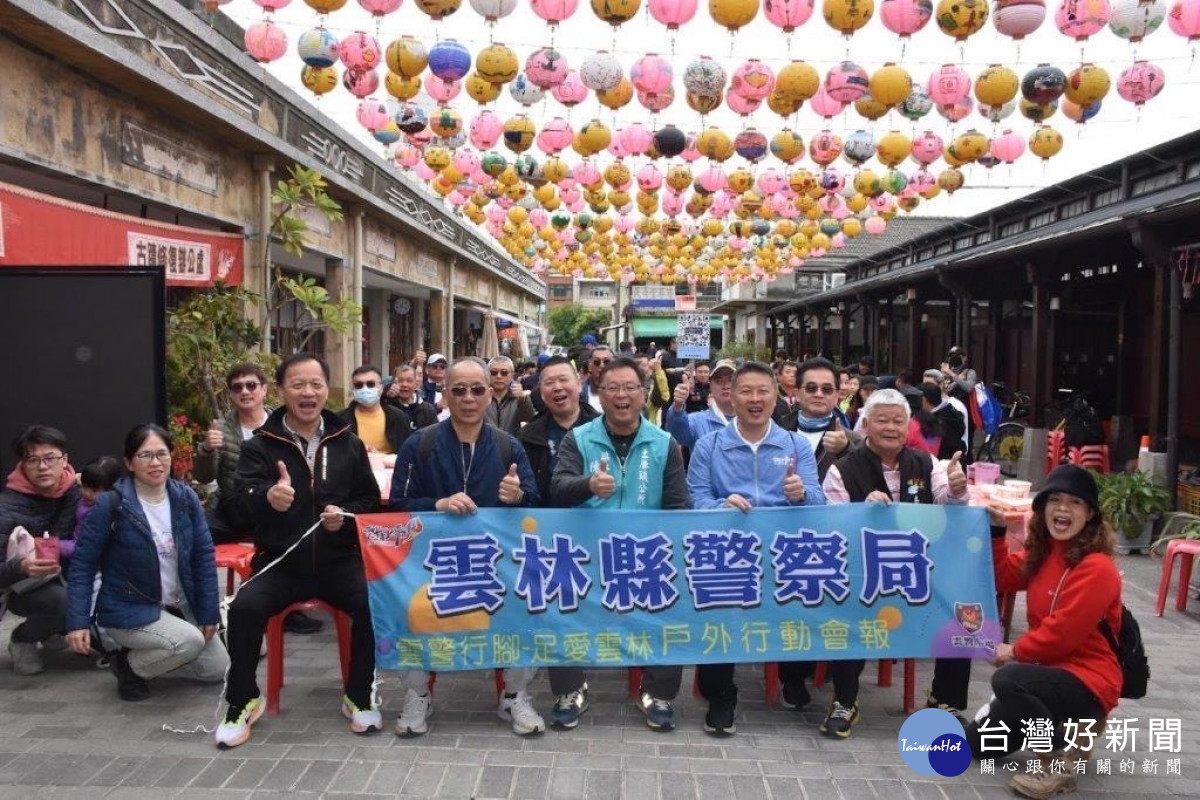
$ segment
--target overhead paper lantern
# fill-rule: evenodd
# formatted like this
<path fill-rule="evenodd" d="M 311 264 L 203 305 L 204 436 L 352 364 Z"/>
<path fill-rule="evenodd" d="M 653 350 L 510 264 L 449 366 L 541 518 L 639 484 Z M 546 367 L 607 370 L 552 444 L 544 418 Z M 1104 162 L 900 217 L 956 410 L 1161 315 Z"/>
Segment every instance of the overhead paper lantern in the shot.
<path fill-rule="evenodd" d="M 1087 106 L 1103 99 L 1107 94 L 1111 86 L 1111 81 L 1108 74 L 1104 69 L 1093 64 L 1083 64 L 1072 71 L 1068 77 L 1064 93 L 1071 102 L 1079 106 Z"/>
<path fill-rule="evenodd" d="M 933 13 L 932 0 L 882 0 L 880 7 L 880 17 L 884 27 L 904 39 L 924 28 L 931 18 Z"/>
<path fill-rule="evenodd" d="M 1048 160 L 1062 150 L 1063 143 L 1063 137 L 1058 131 L 1049 126 L 1043 125 L 1036 129 L 1031 136 L 1029 143 L 1029 150 L 1044 160 Z"/>
<path fill-rule="evenodd" d="M 1078 124 L 1083 124 L 1093 118 L 1100 112 L 1102 105 L 1101 101 L 1097 101 L 1086 106 L 1082 106 L 1075 103 L 1068 99 L 1064 99 L 1062 103 L 1062 110 L 1064 115 Z"/>
<path fill-rule="evenodd" d="M 557 25 L 574 14 L 578 6 L 578 0 L 531 0 L 531 6 L 534 12 L 553 27 Z"/>
<path fill-rule="evenodd" d="M 500 97 L 501 84 L 495 83 L 486 79 L 476 72 L 473 72 L 463 80 L 463 86 L 469 97 L 482 105 L 486 105 Z"/>
<path fill-rule="evenodd" d="M 297 52 L 303 62 L 308 66 L 320 68 L 333 66 L 339 60 L 339 42 L 330 32 L 323 28 L 316 28 L 302 33 L 297 42 Z"/>
<path fill-rule="evenodd" d="M 792 164 L 799 160 L 804 154 L 805 148 L 802 136 L 790 129 L 785 128 L 774 136 L 770 142 L 770 149 L 773 155 L 786 164 Z"/>
<path fill-rule="evenodd" d="M 731 83 L 731 91 L 749 100 L 760 101 L 766 98 L 775 87 L 775 75 L 769 67 L 758 59 L 749 59 L 738 67 L 733 75 Z"/>
<path fill-rule="evenodd" d="M 709 0 L 709 11 L 714 22 L 734 32 L 752 21 L 759 11 L 759 0 Z"/>
<path fill-rule="evenodd" d="M 544 91 L 541 87 L 533 83 L 523 74 L 518 74 L 509 85 L 509 93 L 512 98 L 525 107 L 530 107 L 543 99 Z"/>
<path fill-rule="evenodd" d="M 1200 40 L 1200 0 L 1176 0 L 1172 4 L 1167 17 L 1168 26 L 1175 34 L 1186 38 L 1190 41 Z"/>
<path fill-rule="evenodd" d="M 734 149 L 737 154 L 751 163 L 756 163 L 764 158 L 769 150 L 769 142 L 763 134 L 754 129 L 750 128 L 739 133 L 734 140 Z"/>
<path fill-rule="evenodd" d="M 597 92 L 597 98 L 601 104 L 613 110 L 618 110 L 626 105 L 633 99 L 635 92 L 633 85 L 627 78 L 623 78 L 617 86 L 607 90 Z"/>
<path fill-rule="evenodd" d="M 828 25 L 845 35 L 849 36 L 867 24 L 874 11 L 874 0 L 824 0 L 823 7 L 823 16 Z"/>
<path fill-rule="evenodd" d="M 959 41 L 964 41 L 979 30 L 986 24 L 989 14 L 989 9 L 986 0 L 941 0 L 937 7 L 936 16 L 939 28 L 945 33 Z"/>
<path fill-rule="evenodd" d="M 535 85 L 544 89 L 551 89 L 565 79 L 569 71 L 569 66 L 565 57 L 558 51 L 551 48 L 542 48 L 532 53 L 528 58 L 525 65 L 525 77 Z"/>
<path fill-rule="evenodd" d="M 434 20 L 439 20 L 456 12 L 461 6 L 462 0 L 413 0 L 418 9 Z"/>
<path fill-rule="evenodd" d="M 871 75 L 868 86 L 870 96 L 883 105 L 888 107 L 901 103 L 912 91 L 912 80 L 907 70 L 893 63 L 889 62 Z"/>
<path fill-rule="evenodd" d="M 359 103 L 356 113 L 356 117 L 359 123 L 369 131 L 373 132 L 384 126 L 391 118 L 385 103 L 378 100 L 364 100 Z"/>
<path fill-rule="evenodd" d="M 504 123 L 503 140 L 506 147 L 516 153 L 521 153 L 528 149 L 533 143 L 536 131 L 536 127 L 532 120 L 524 115 L 519 115 L 508 120 Z"/>
<path fill-rule="evenodd" d="M 1137 61 L 1121 73 L 1117 85 L 1118 93 L 1122 98 L 1139 106 L 1159 95 L 1165 83 L 1165 75 L 1162 69 L 1157 66 L 1146 61 Z"/>
<path fill-rule="evenodd" d="M 974 85 L 974 93 L 977 100 L 982 104 L 1001 106 L 1012 100 L 1019 90 L 1020 80 L 1016 73 L 1007 67 L 997 64 L 993 64 L 986 68 L 976 79 Z"/>
<path fill-rule="evenodd" d="M 922 165 L 927 166 L 939 158 L 944 151 L 944 142 L 934 131 L 927 130 L 913 138 L 911 156 L 913 160 Z"/>
<path fill-rule="evenodd" d="M 939 187 L 951 194 L 962 187 L 965 181 L 962 173 L 956 168 L 950 168 L 939 173 L 937 182 Z"/>
<path fill-rule="evenodd" d="M 855 101 L 854 106 L 857 113 L 866 119 L 873 121 L 878 120 L 888 113 L 891 107 L 876 100 L 871 94 L 867 94 Z"/>
<path fill-rule="evenodd" d="M 681 154 L 687 146 L 687 136 L 674 125 L 667 125 L 661 129 L 655 132 L 653 139 L 653 148 L 666 158 L 671 158 Z"/>
<path fill-rule="evenodd" d="M 1028 119 L 1035 122 L 1042 122 L 1051 117 L 1056 113 L 1058 106 L 1057 100 L 1042 104 L 1034 103 L 1024 98 L 1020 98 L 1018 107 L 1022 115 Z"/>
<path fill-rule="evenodd" d="M 843 149 L 843 143 L 841 138 L 829 130 L 825 129 L 817 133 L 810 142 L 809 149 L 810 156 L 815 163 L 824 166 L 831 164 L 841 153 Z"/>
<path fill-rule="evenodd" d="M 555 117 L 544 124 L 536 139 L 539 148 L 549 155 L 555 154 L 570 146 L 575 134 L 568 122 L 560 117 Z"/>
<path fill-rule="evenodd" d="M 1083 41 L 1103 29 L 1111 16 L 1111 8 L 1109 0 L 1063 0 L 1056 11 L 1055 22 L 1060 32 L 1078 41 Z"/>
<path fill-rule="evenodd" d="M 1045 0 L 996 0 L 992 16 L 994 26 L 999 33 L 1018 41 L 1037 30 L 1046 17 Z"/>
<path fill-rule="evenodd" d="M 971 80 L 969 74 L 961 67 L 947 63 L 931 74 L 927 84 L 926 92 L 929 99 L 939 106 L 953 106 L 962 102 L 969 94 L 971 87 Z"/>
<path fill-rule="evenodd" d="M 914 86 L 909 96 L 900 104 L 899 109 L 902 115 L 911 120 L 916 121 L 922 118 L 932 110 L 934 104 L 926 90 L 918 86 Z"/>
<path fill-rule="evenodd" d="M 336 69 L 332 67 L 318 67 L 304 66 L 301 72 L 301 82 L 304 87 L 318 96 L 324 95 L 336 87 L 338 80 L 338 74 Z"/>
<path fill-rule="evenodd" d="M 651 93 L 638 91 L 636 95 L 639 102 L 642 106 L 653 113 L 657 113 L 666 109 L 674 102 L 675 96 L 673 87 L 667 86 L 665 90 L 655 93 Z"/>
<path fill-rule="evenodd" d="M 776 77 L 775 90 L 792 99 L 801 102 L 810 99 L 820 90 L 822 81 L 816 69 L 804 61 L 792 61 L 781 69 Z"/>
<path fill-rule="evenodd" d="M 827 94 L 832 98 L 840 103 L 845 104 L 851 103 L 865 95 L 868 91 L 869 77 L 865 69 L 851 61 L 844 61 L 831 68 L 826 77 L 824 86 Z"/>
<path fill-rule="evenodd" d="M 730 109 L 742 116 L 747 116 L 756 111 L 761 104 L 762 100 L 751 99 L 735 93 L 731 91 L 726 98 L 726 102 Z"/>
<path fill-rule="evenodd" d="M 653 18 L 673 31 L 690 21 L 695 16 L 698 6 L 698 0 L 649 0 L 649 13 Z"/>
<path fill-rule="evenodd" d="M 876 148 L 876 155 L 880 162 L 889 167 L 894 168 L 900 165 L 912 152 L 912 140 L 899 131 L 891 131 L 880 138 Z"/>
<path fill-rule="evenodd" d="M 457 80 L 453 81 L 446 81 L 430 73 L 425 79 L 423 85 L 426 93 L 438 103 L 447 103 L 454 99 L 461 92 L 462 82 Z"/>
<path fill-rule="evenodd" d="M 402 4 L 403 0 L 358 0 L 359 5 L 369 13 L 376 17 L 382 17 L 392 13 L 399 9 Z M 291 1 L 285 0 L 285 4 Z"/>
<path fill-rule="evenodd" d="M 488 22 L 494 22 L 512 13 L 518 4 L 518 0 L 470 0 L 471 7 Z"/>
<path fill-rule="evenodd" d="M 389 43 L 385 51 L 385 60 L 389 69 L 395 73 L 406 78 L 411 78 L 419 75 L 426 67 L 428 63 L 428 52 L 423 44 L 418 40 L 409 36 L 404 36 Z"/>
<path fill-rule="evenodd" d="M 634 88 L 638 91 L 649 95 L 653 95 L 664 91 L 671 86 L 673 78 L 673 72 L 670 62 L 657 54 L 649 53 L 635 61 L 631 69 L 630 78 Z"/>
<path fill-rule="evenodd" d="M 724 100 L 724 95 L 720 93 L 716 95 L 697 95 L 690 92 L 685 93 L 685 101 L 690 108 L 703 116 L 719 108 Z"/>
<path fill-rule="evenodd" d="M 795 28 L 799 27 L 809 20 L 814 10 L 815 0 L 766 0 L 764 11 L 765 15 L 770 22 L 780 28 L 786 33 L 791 33 Z"/>
<path fill-rule="evenodd" d="M 1015 112 L 1018 107 L 1018 100 L 1015 98 L 1005 103 L 998 105 L 992 105 L 984 103 L 978 103 L 977 108 L 979 114 L 988 120 L 994 123 L 998 123 L 1010 116 Z"/>
<path fill-rule="evenodd" d="M 602 91 L 613 88 L 619 84 L 624 74 L 622 66 L 615 56 L 606 51 L 599 51 L 588 56 L 582 63 L 579 70 L 580 78 L 586 87 L 594 91 Z"/>
<path fill-rule="evenodd" d="M 683 84 L 688 93 L 702 97 L 713 97 L 720 98 L 724 89 L 727 79 L 726 73 L 719 63 L 707 56 L 702 57 L 688 64 L 683 73 Z"/>
<path fill-rule="evenodd" d="M 459 80 L 469 73 L 471 66 L 471 54 L 467 48 L 453 39 L 448 39 L 436 43 L 429 53 L 429 69 L 432 74 L 443 81 L 450 82 Z M 343 51 L 343 61 L 345 56 Z"/>
<path fill-rule="evenodd" d="M 697 136 L 696 147 L 700 154 L 717 162 L 722 162 L 728 159 L 733 153 L 733 147 L 731 139 L 720 129 L 713 127 L 708 127 Z"/>
<path fill-rule="evenodd" d="M 1167 10 L 1166 0 L 1117 0 L 1112 9 L 1109 26 L 1115 35 L 1132 42 L 1140 42 L 1145 37 L 1155 32 L 1161 25 L 1166 16 Z"/>
<path fill-rule="evenodd" d="M 421 90 L 421 81 L 419 77 L 406 78 L 389 71 L 385 77 L 385 87 L 388 93 L 399 100 L 412 100 Z"/>
<path fill-rule="evenodd" d="M 1026 146 L 1025 141 L 1021 135 L 1006 129 L 1002 134 L 994 139 L 990 146 L 990 153 L 1003 163 L 1012 164 L 1025 152 Z"/>
<path fill-rule="evenodd" d="M 379 75 L 374 70 L 361 71 L 348 69 L 343 72 L 342 79 L 343 86 L 353 95 L 360 98 L 367 97 L 375 93 L 379 89 Z"/>
<path fill-rule="evenodd" d="M 413 103 L 403 103 L 393 116 L 399 130 L 406 134 L 417 134 L 428 126 L 428 116 L 422 107 Z"/>
<path fill-rule="evenodd" d="M 286 34 L 281 27 L 269 20 L 263 20 L 247 27 L 244 36 L 244 42 L 247 52 L 257 61 L 261 63 L 269 63 L 282 57 L 287 52 L 287 39 Z"/>
<path fill-rule="evenodd" d="M 458 135 L 463 130 L 463 121 L 459 112 L 451 108 L 440 107 L 430 116 L 429 123 L 430 130 L 434 135 L 448 139 Z"/>
<path fill-rule="evenodd" d="M 494 112 L 486 110 L 476 116 L 472 121 L 469 127 L 469 137 L 472 145 L 481 150 L 487 150 L 495 145 L 503 131 L 503 124 L 498 116 Z"/>
<path fill-rule="evenodd" d="M 829 95 L 823 85 L 821 88 L 811 99 L 810 105 L 813 111 L 825 119 L 831 119 L 835 116 L 841 113 L 844 108 L 844 104 Z"/>
<path fill-rule="evenodd" d="M 640 7 L 641 0 L 591 0 L 592 10 L 598 18 L 609 23 L 616 28 L 636 15 Z"/>
<path fill-rule="evenodd" d="M 969 95 L 952 104 L 938 104 L 936 107 L 938 112 L 942 117 L 951 122 L 958 122 L 965 118 L 970 114 L 974 107 L 974 100 Z"/>
<path fill-rule="evenodd" d="M 1064 93 L 1067 83 L 1067 77 L 1065 73 L 1056 67 L 1046 64 L 1040 64 L 1026 73 L 1021 82 L 1021 92 L 1023 97 L 1032 103 L 1043 104 L 1057 100 Z"/>
<path fill-rule="evenodd" d="M 479 52 L 475 62 L 475 72 L 481 77 L 488 81 L 497 85 L 504 85 L 515 79 L 519 69 L 517 56 L 511 49 L 501 43 L 493 43 Z"/>
<path fill-rule="evenodd" d="M 842 155 L 848 162 L 855 166 L 861 166 L 876 155 L 876 145 L 874 137 L 869 131 L 860 130 L 853 133 L 845 139 Z"/>
<path fill-rule="evenodd" d="M 577 72 L 571 70 L 560 84 L 555 86 L 551 91 L 556 100 L 569 108 L 578 104 L 587 98 L 588 92 Z"/>

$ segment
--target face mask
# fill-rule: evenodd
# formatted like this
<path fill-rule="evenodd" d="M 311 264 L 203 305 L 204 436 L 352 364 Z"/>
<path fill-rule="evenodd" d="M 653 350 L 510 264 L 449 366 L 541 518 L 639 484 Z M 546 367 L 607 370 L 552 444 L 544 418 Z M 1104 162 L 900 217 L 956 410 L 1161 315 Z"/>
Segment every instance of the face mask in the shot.
<path fill-rule="evenodd" d="M 353 393 L 355 401 L 360 405 L 369 406 L 373 406 L 379 403 L 381 394 L 378 388 L 365 387 L 360 389 L 355 389 Z"/>

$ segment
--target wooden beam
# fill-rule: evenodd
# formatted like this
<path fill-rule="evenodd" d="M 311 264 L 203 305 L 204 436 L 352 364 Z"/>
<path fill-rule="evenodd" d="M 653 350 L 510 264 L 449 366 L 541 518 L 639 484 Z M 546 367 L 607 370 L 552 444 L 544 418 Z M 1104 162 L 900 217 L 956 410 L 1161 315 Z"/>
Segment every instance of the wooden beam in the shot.
<path fill-rule="evenodd" d="M 1039 428 L 1044 422 L 1044 407 L 1050 400 L 1046 381 L 1049 338 L 1049 288 L 1044 277 L 1036 265 L 1029 263 L 1027 267 L 1027 273 L 1033 292 L 1032 356 L 1034 361 L 1033 378 L 1033 385 L 1030 389 L 1031 405 L 1031 419 L 1034 426 Z"/>
<path fill-rule="evenodd" d="M 1149 430 L 1153 436 L 1165 436 L 1168 361 L 1167 357 L 1169 272 L 1171 268 L 1169 248 L 1162 240 L 1155 230 L 1145 225 L 1131 222 L 1128 227 L 1132 243 L 1140 252 L 1144 261 L 1153 268 L 1154 282 L 1147 391 L 1149 395 Z"/>

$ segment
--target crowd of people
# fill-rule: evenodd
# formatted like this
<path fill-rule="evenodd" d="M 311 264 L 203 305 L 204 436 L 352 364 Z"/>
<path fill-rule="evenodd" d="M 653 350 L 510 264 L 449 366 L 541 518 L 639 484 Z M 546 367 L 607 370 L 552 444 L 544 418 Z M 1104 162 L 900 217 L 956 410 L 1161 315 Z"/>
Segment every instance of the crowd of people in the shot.
<path fill-rule="evenodd" d="M 199 444 L 193 477 L 214 487 L 205 508 L 190 486 L 170 476 L 174 445 L 168 432 L 153 424 L 138 425 L 125 438 L 122 459 L 102 458 L 75 473 L 66 436 L 50 426 L 32 425 L 14 443 L 18 462 L 0 496 L 0 541 L 8 545 L 0 582 L 8 612 L 24 619 L 12 632 L 9 650 L 17 675 L 39 674 L 51 649 L 105 654 L 123 701 L 148 698 L 151 680 L 164 674 L 224 684 L 228 709 L 214 736 L 221 748 L 244 744 L 265 707 L 255 677 L 266 621 L 297 601 L 318 598 L 351 618 L 350 664 L 340 709 L 356 734 L 382 729 L 374 661 L 375 644 L 354 514 L 381 508 L 371 454 L 395 455 L 388 509 L 462 515 L 484 507 L 684 509 L 779 507 L 853 503 L 965 504 L 972 426 L 966 402 L 977 378 L 958 347 L 916 383 L 908 372 L 876 376 L 870 356 L 842 368 L 824 358 L 687 364 L 671 343 L 661 352 L 637 352 L 629 342 L 613 349 L 587 336 L 568 356 L 541 355 L 534 364 L 420 353 L 389 376 L 369 364 L 353 370 L 351 401 L 340 414 L 329 410 L 330 374 L 323 360 L 303 352 L 283 360 L 273 377 L 280 407 L 268 408 L 268 378 L 256 364 L 239 364 L 226 378 L 232 411 L 212 424 Z M 1112 561 L 1113 543 L 1088 472 L 1061 466 L 1037 496 L 1025 551 L 1008 556 L 998 509 L 993 537 L 998 588 L 1030 591 L 1029 632 L 997 650 L 991 717 L 1020 724 L 1022 718 L 1102 718 L 1117 704 L 1121 668 L 1094 620 L 1120 625 L 1120 578 Z M 708 705 L 703 728 L 716 736 L 736 733 L 737 688 L 733 663 L 698 667 L 698 686 Z M 859 717 L 858 692 L 863 660 L 838 660 L 829 665 L 834 695 L 819 729 L 833 738 L 847 738 Z M 637 702 L 650 728 L 672 730 L 682 666 L 646 665 Z M 535 669 L 507 669 L 497 712 L 519 736 L 544 731 L 548 725 L 533 703 Z M 547 670 L 551 694 L 550 725 L 573 729 L 591 704 L 585 670 L 560 666 Z M 242 584 L 221 626 L 213 542 L 253 541 L 253 577 Z M 433 708 L 429 673 L 411 669 L 398 676 L 403 696 L 395 733 L 407 737 L 427 733 Z M 963 715 L 967 705 L 970 661 L 938 659 L 927 703 Z M 808 707 L 814 663 L 781 663 L 781 702 L 792 710 Z M 315 621 L 299 617 L 290 629 L 311 633 Z M 970 722 L 967 735 L 978 755 L 978 723 Z"/>

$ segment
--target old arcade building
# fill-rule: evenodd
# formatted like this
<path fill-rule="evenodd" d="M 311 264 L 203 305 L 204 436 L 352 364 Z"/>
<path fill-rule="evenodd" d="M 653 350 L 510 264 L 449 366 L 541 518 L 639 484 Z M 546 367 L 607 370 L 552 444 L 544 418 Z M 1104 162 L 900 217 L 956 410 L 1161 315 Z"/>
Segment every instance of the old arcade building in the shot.
<path fill-rule="evenodd" d="M 0 97 L 0 268 L 13 265 L 162 264 L 173 287 L 210 286 L 216 278 L 262 292 L 268 285 L 264 231 L 272 227 L 271 188 L 293 163 L 321 172 L 345 215 L 339 222 L 308 213 L 308 243 L 301 258 L 285 252 L 278 242 L 270 244 L 270 258 L 290 272 L 313 277 L 336 297 L 351 296 L 365 308 L 362 337 L 326 333 L 320 347 L 335 369 L 335 387 L 345 387 L 353 365 L 366 361 L 390 368 L 422 347 L 455 355 L 471 352 L 487 324 L 520 334 L 525 347 L 536 347 L 544 309 L 545 285 L 366 146 L 357 142 L 244 54 L 240 29 L 220 14 L 211 28 L 199 2 L 184 5 L 170 0 L 3 0 L 0 4 L 0 59 L 9 66 Z M 281 315 L 270 322 L 276 350 L 286 349 L 303 321 Z"/>

